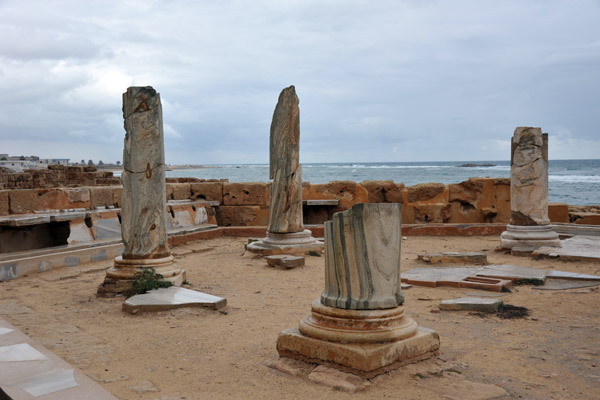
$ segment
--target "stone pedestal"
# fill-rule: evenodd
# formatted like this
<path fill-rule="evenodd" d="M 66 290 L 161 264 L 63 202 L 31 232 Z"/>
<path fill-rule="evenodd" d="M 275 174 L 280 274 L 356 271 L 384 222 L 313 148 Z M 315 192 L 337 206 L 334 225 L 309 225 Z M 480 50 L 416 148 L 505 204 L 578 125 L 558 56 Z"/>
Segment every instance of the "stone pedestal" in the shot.
<path fill-rule="evenodd" d="M 320 298 L 313 302 L 311 314 L 299 322 L 299 328 L 285 330 L 278 336 L 277 349 L 280 356 L 328 365 L 366 377 L 371 377 L 409 363 L 419 361 L 437 354 L 439 350 L 439 336 L 434 331 L 418 327 L 415 321 L 405 316 L 400 282 L 401 238 L 401 204 L 357 204 L 350 210 L 334 214 L 333 220 L 325 223 L 325 290 Z"/>
<path fill-rule="evenodd" d="M 525 127 L 517 127 L 512 139 L 511 154 L 511 219 L 506 231 L 501 236 L 501 247 L 509 249 L 517 247 L 529 250 L 533 250 L 541 246 L 547 246 L 560 247 L 559 235 L 552 231 L 548 214 L 548 135 L 542 133 L 541 128 Z"/>
<path fill-rule="evenodd" d="M 122 178 L 123 182 L 121 218 L 121 231 L 124 247 L 123 254 L 115 259 L 113 267 L 108 270 L 105 280 L 98 290 L 98 296 L 112 296 L 129 292 L 136 273 L 152 267 L 156 272 L 175 285 L 181 285 L 185 278 L 185 272 L 176 265 L 168 247 L 166 227 L 166 193 L 162 109 L 159 94 L 151 87 L 130 87 L 123 95 L 123 114 L 125 131 Z"/>
<path fill-rule="evenodd" d="M 270 187 L 269 222 L 266 238 L 252 243 L 246 247 L 250 251 L 266 255 L 285 254 L 283 253 L 299 254 L 315 251 L 320 252 L 323 248 L 323 242 L 312 237 L 310 230 L 304 230 L 302 208 L 302 170 L 299 161 L 299 143 L 300 138 L 299 117 L 299 100 L 292 85 L 282 91 L 275 109 L 270 130 L 270 177 L 272 181 Z"/>
<path fill-rule="evenodd" d="M 265 255 L 290 254 L 300 254 L 312 251 L 320 252 L 323 248 L 323 242 L 311 236 L 311 230 L 304 230 L 300 232 L 288 233 L 277 233 L 267 232 L 267 237 L 258 241 L 250 243 L 247 247 L 248 250 Z"/>

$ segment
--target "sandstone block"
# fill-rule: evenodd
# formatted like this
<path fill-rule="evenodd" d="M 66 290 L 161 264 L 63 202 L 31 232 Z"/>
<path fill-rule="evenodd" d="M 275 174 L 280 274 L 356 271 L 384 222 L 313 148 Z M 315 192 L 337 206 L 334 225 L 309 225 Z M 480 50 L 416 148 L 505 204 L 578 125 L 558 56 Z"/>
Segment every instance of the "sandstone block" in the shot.
<path fill-rule="evenodd" d="M 92 208 L 104 206 L 114 206 L 113 187 L 90 187 L 91 206 Z"/>
<path fill-rule="evenodd" d="M 569 221 L 569 205 L 565 203 L 548 203 L 548 216 L 551 222 L 568 223 Z"/>
<path fill-rule="evenodd" d="M 0 215 L 5 216 L 3 215 L 7 215 L 10 213 L 9 200 L 9 191 L 7 190 L 4 190 L 0 191 Z"/>
<path fill-rule="evenodd" d="M 472 179 L 467 180 L 458 184 L 452 184 L 448 185 L 449 193 L 449 201 L 452 202 L 456 201 L 461 202 L 467 202 L 471 204 L 476 204 L 478 201 L 484 188 L 484 184 L 480 180 Z"/>
<path fill-rule="evenodd" d="M 449 199 L 448 188 L 447 186 L 441 183 L 423 183 L 412 186 L 406 187 L 406 201 L 409 203 L 423 202 L 438 203 L 447 203 Z"/>
<path fill-rule="evenodd" d="M 580 213 L 576 215 L 580 218 L 577 218 L 575 222 L 576 224 L 591 225 L 600 225 L 600 214 L 588 213 Z"/>
<path fill-rule="evenodd" d="M 122 191 L 123 191 L 122 187 L 114 187 L 113 194 L 113 203 L 115 207 L 119 208 L 121 207 L 122 199 Z"/>
<path fill-rule="evenodd" d="M 198 182 L 196 183 L 191 183 L 190 187 L 191 191 L 191 197 L 197 200 L 201 199 L 209 201 L 218 201 L 219 203 L 223 203 L 223 184 L 220 182 Z"/>
<path fill-rule="evenodd" d="M 191 199 L 191 189 L 189 183 L 170 183 L 166 185 L 171 187 L 170 194 L 170 199 L 175 200 L 187 200 Z"/>
<path fill-rule="evenodd" d="M 444 203 L 432 204 L 427 203 L 423 204 L 422 203 L 418 203 L 413 205 L 414 211 L 414 223 L 445 223 L 449 222 L 451 215 L 451 204 Z"/>
<path fill-rule="evenodd" d="M 390 203 L 403 202 L 404 184 L 395 184 L 393 180 L 386 180 L 382 181 L 362 181 L 359 185 L 365 188 L 368 193 L 367 198 L 369 203 Z"/>
<path fill-rule="evenodd" d="M 258 219 L 257 217 L 260 211 L 260 206 L 220 206 L 217 210 L 217 221 L 219 226 L 258 226 Z"/>
<path fill-rule="evenodd" d="M 9 195 L 10 203 L 10 214 L 18 214 L 31 213 L 37 210 L 38 204 L 38 190 L 34 189 L 26 189 L 24 190 L 14 190 L 10 191 Z"/>
<path fill-rule="evenodd" d="M 313 184 L 307 183 L 303 184 L 303 189 L 302 198 L 307 200 L 336 199 L 340 200 L 339 210 L 345 210 L 350 208 L 355 204 L 368 202 L 368 192 L 366 188 L 352 181 L 333 181 L 325 184 Z"/>
<path fill-rule="evenodd" d="M 255 205 L 264 206 L 269 204 L 269 198 L 267 184 L 262 182 L 249 182 L 245 183 L 223 183 L 223 204 L 227 206 Z"/>
<path fill-rule="evenodd" d="M 72 208 L 81 208 L 86 207 L 86 208 L 91 206 L 91 196 L 89 188 L 66 188 L 65 191 L 67 195 L 67 201 L 75 206 Z M 88 206 L 80 205 L 80 204 L 85 204 Z"/>

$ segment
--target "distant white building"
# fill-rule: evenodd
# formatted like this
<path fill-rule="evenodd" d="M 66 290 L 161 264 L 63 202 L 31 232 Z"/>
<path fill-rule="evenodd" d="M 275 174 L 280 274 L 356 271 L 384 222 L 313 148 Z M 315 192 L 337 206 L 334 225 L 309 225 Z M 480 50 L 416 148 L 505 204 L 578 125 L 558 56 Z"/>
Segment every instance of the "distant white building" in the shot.
<path fill-rule="evenodd" d="M 37 156 L 10 156 L 7 154 L 0 154 L 0 166 L 8 168 L 18 172 L 28 169 L 41 168 L 46 168 L 50 165 L 69 165 L 70 159 L 41 159 Z"/>

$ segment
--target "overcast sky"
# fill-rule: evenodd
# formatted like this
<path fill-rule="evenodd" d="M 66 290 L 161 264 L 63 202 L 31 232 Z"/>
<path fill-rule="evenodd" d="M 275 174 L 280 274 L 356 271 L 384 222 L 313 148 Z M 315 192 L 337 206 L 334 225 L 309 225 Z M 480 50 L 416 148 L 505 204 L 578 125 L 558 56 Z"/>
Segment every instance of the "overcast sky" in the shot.
<path fill-rule="evenodd" d="M 166 157 L 170 164 L 268 163 L 269 126 L 278 95 L 283 88 L 293 84 L 300 99 L 301 162 L 496 160 L 510 159 L 509 142 L 516 126 L 539 126 L 550 135 L 550 158 L 600 158 L 600 1 L 466 0 L 440 1 L 342 0 L 164 1 L 0 0 L 0 153 L 113 162 L 122 159 L 123 139 L 122 94 L 128 86 L 153 86 L 162 96 Z"/>

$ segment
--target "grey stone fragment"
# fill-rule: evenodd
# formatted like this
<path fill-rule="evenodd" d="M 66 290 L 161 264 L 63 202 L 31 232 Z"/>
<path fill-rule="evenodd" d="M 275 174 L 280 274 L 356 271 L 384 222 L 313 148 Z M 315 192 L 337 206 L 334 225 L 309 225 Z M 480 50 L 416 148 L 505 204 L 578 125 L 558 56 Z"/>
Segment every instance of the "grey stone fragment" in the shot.
<path fill-rule="evenodd" d="M 441 310 L 454 311 L 458 311 L 467 310 L 488 313 L 492 313 L 497 312 L 499 307 L 503 302 L 498 299 L 470 297 L 461 298 L 441 301 L 439 307 Z"/>
<path fill-rule="evenodd" d="M 544 280 L 548 272 L 547 270 L 510 265 L 489 265 L 477 272 L 477 276 L 494 278 L 515 280 L 526 279 L 531 279 Z"/>
<path fill-rule="evenodd" d="M 598 286 L 600 285 L 600 280 L 591 280 L 569 279 L 558 279 L 554 278 L 552 279 L 548 279 L 543 286 L 536 286 L 531 289 L 540 290 L 562 290 L 582 288 Z"/>
<path fill-rule="evenodd" d="M 266 256 L 265 258 L 269 266 L 275 267 L 281 269 L 289 269 L 297 267 L 305 266 L 305 258 L 301 256 L 285 255 L 273 255 L 271 256 Z"/>
<path fill-rule="evenodd" d="M 334 368 L 329 367 L 322 365 L 320 365 L 313 370 L 308 376 L 308 380 L 348 392 L 354 392 L 366 389 L 371 386 L 371 383 L 366 379 L 350 373 L 343 372 Z"/>
<path fill-rule="evenodd" d="M 270 130 L 270 170 L 269 177 L 273 180 L 270 189 L 270 214 L 268 232 L 277 233 L 289 233 L 300 232 L 304 230 L 302 212 L 302 188 L 301 167 L 299 161 L 300 128 L 299 123 L 299 100 L 296 94 L 294 86 L 290 86 L 282 91 L 274 112 Z"/>
<path fill-rule="evenodd" d="M 542 247 L 533 252 L 532 256 L 540 257 L 559 258 L 566 261 L 585 261 L 600 262 L 600 237 L 598 236 L 578 235 L 571 238 L 561 241 L 561 247 Z"/>
<path fill-rule="evenodd" d="M 18 278 L 18 268 L 17 264 L 11 263 L 12 264 L 7 264 L 0 266 L 0 282 L 2 281 L 6 281 Z"/>
<path fill-rule="evenodd" d="M 365 310 L 397 307 L 403 303 L 403 296 L 400 285 L 401 241 L 401 205 L 397 203 L 365 203 L 355 205 L 349 210 L 334 214 L 333 220 L 325 222 L 325 289 L 321 296 L 321 303 L 327 306 L 346 309 Z"/>
<path fill-rule="evenodd" d="M 546 278 L 555 278 L 575 280 L 591 280 L 596 281 L 594 280 L 600 281 L 600 276 L 596 275 L 591 275 L 575 273 L 564 271 L 551 270 L 547 274 Z"/>
<path fill-rule="evenodd" d="M 158 289 L 150 291 L 144 294 L 132 296 L 123 303 L 122 310 L 131 313 L 161 311 L 185 307 L 208 307 L 216 310 L 225 307 L 227 303 L 226 299 L 200 292 L 175 286 Z"/>

